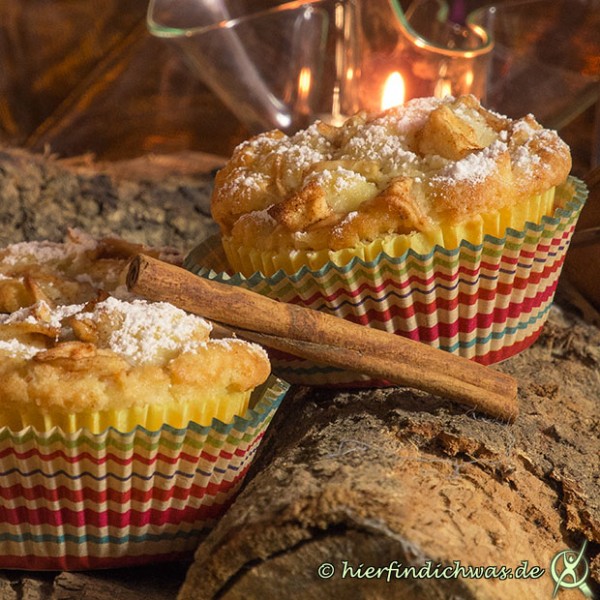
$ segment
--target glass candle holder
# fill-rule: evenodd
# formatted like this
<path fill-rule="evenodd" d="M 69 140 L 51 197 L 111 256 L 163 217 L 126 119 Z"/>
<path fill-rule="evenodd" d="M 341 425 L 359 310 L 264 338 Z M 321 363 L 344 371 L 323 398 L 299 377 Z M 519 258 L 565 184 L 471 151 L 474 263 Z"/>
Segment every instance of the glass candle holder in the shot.
<path fill-rule="evenodd" d="M 507 0 L 482 7 L 468 15 L 467 20 L 469 24 L 486 30 L 494 41 L 494 49 L 487 72 L 486 101 L 488 106 L 512 117 L 519 117 L 529 112 L 547 127 L 560 129 L 600 98 L 600 13 L 598 0 Z"/>
<path fill-rule="evenodd" d="M 237 2 L 233 0 L 151 0 L 148 12 L 148 25 L 151 33 L 175 43 L 196 75 L 200 77 L 252 133 L 277 128 L 289 132 L 305 127 L 319 115 L 328 115 L 335 120 L 344 114 L 351 114 L 359 108 L 358 82 L 355 76 L 359 63 L 359 28 L 357 7 L 354 0 L 322 0 L 306 2 L 288 2 L 276 5 L 268 2 Z"/>
<path fill-rule="evenodd" d="M 337 124 L 360 109 L 375 111 L 413 97 L 471 92 L 480 97 L 484 94 L 486 59 L 492 46 L 485 31 L 476 24 L 463 27 L 448 23 L 448 6 L 441 0 L 415 0 L 406 14 L 396 0 L 314 0 L 276 4 L 267 0 L 250 1 L 232 0 L 151 0 L 148 11 L 148 26 L 151 33 L 175 43 L 192 68 L 252 133 L 277 128 L 289 133 L 304 127 L 318 118 Z M 394 81 L 404 92 L 389 88 Z"/>
<path fill-rule="evenodd" d="M 416 97 L 455 95 L 470 93 L 482 99 L 486 96 L 486 78 L 492 47 L 492 42 L 485 29 L 475 23 L 464 26 L 451 22 L 447 4 L 441 0 L 414 0 L 405 13 L 397 0 L 361 4 L 362 72 L 360 91 L 360 104 L 366 111 L 376 111 Z"/>

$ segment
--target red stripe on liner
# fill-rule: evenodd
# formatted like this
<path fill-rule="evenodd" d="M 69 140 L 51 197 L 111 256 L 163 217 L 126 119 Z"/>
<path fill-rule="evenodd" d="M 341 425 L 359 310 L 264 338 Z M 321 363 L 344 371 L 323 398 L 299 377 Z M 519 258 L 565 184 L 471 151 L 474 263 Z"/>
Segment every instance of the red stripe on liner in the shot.
<path fill-rule="evenodd" d="M 87 460 L 96 465 L 102 465 L 108 463 L 112 463 L 123 466 L 129 465 L 135 462 L 148 466 L 161 462 L 172 465 L 184 461 L 195 463 L 199 460 L 197 457 L 184 452 L 172 457 L 159 453 L 149 458 L 146 456 L 138 454 L 133 454 L 126 459 L 111 453 L 106 453 L 99 457 L 87 452 L 83 452 L 74 456 L 67 454 L 61 450 L 57 450 L 49 453 L 43 454 L 37 448 L 33 448 L 24 452 L 16 452 L 13 448 L 8 448 L 0 452 L 0 459 L 4 458 L 12 454 L 20 460 L 26 460 L 36 456 L 43 457 L 44 461 L 60 460 L 70 464 L 76 464 L 83 460 Z"/>
<path fill-rule="evenodd" d="M 493 324 L 504 324 L 508 318 L 519 317 L 540 307 L 551 300 L 555 291 L 558 279 L 555 279 L 548 287 L 534 296 L 519 303 L 512 303 L 506 308 L 497 308 L 490 314 L 478 314 L 471 318 L 460 318 L 451 323 L 439 323 L 431 327 L 421 326 L 409 331 L 396 331 L 396 335 L 423 342 L 432 342 L 441 337 L 450 338 L 458 334 L 470 333 L 477 327 L 486 328 Z M 539 335 L 543 324 L 540 321 L 540 326 L 537 331 L 520 342 L 471 359 L 482 364 L 493 364 L 516 354 L 531 345 Z M 389 310 L 380 312 L 372 311 L 360 317 L 354 315 L 345 317 L 353 322 L 363 322 L 367 325 L 376 321 L 388 322 L 396 318 L 406 318 L 415 314 L 416 302 L 408 311 L 398 307 L 393 307 Z M 269 352 L 273 359 L 284 361 L 296 361 L 297 358 L 269 348 Z M 371 381 L 365 382 L 358 381 L 354 385 L 360 386 L 371 385 L 388 386 L 389 382 L 375 382 Z M 334 383 L 327 386 L 337 387 Z"/>
<path fill-rule="evenodd" d="M 154 487 L 148 490 L 144 490 L 134 487 L 122 491 L 111 488 L 97 490 L 87 487 L 72 490 L 63 486 L 52 489 L 41 485 L 26 487 L 20 484 L 0 488 L 0 500 L 11 501 L 22 499 L 28 501 L 64 502 L 79 503 L 87 501 L 97 504 L 111 502 L 122 505 L 132 502 L 145 504 L 150 501 L 165 502 L 173 500 L 184 501 L 190 498 L 202 498 L 206 496 L 215 496 L 220 493 L 228 493 L 248 471 L 249 465 L 242 470 L 238 472 L 233 480 L 222 480 L 219 484 L 212 482 L 205 486 L 192 485 L 188 487 L 174 486 L 166 489 L 159 487 Z"/>
<path fill-rule="evenodd" d="M 130 509 L 123 512 L 119 512 L 112 510 L 95 510 L 87 507 L 82 510 L 74 510 L 67 508 L 55 510 L 45 507 L 28 508 L 23 505 L 12 509 L 0 505 L 0 523 L 13 526 L 43 526 L 62 527 L 66 526 L 81 527 L 94 527 L 99 528 L 109 526 L 115 528 L 174 525 L 185 523 L 193 523 L 200 520 L 215 519 L 222 514 L 226 503 L 215 503 L 210 505 L 190 506 L 180 509 L 172 507 L 162 510 L 151 508 L 145 511 L 141 511 Z"/>
<path fill-rule="evenodd" d="M 514 344 L 486 354 L 481 356 L 475 357 L 474 361 L 484 365 L 491 365 L 507 359 L 521 352 L 531 346 L 539 337 L 542 331 L 542 325 L 541 323 L 539 329 L 535 332 L 521 341 Z"/>
<path fill-rule="evenodd" d="M 160 453 L 151 458 L 135 453 L 125 459 L 110 453 L 104 454 L 99 457 L 84 451 L 76 455 L 66 455 L 62 449 L 48 453 L 44 453 L 38 448 L 32 448 L 24 452 L 19 452 L 13 447 L 9 447 L 0 451 L 0 459 L 12 456 L 19 460 L 29 460 L 36 456 L 46 462 L 60 460 L 70 464 L 76 464 L 86 460 L 95 465 L 115 463 L 124 467 L 133 463 L 143 464 L 148 466 L 160 462 L 173 465 L 178 464 L 181 460 L 194 464 L 199 463 L 199 457 L 193 455 L 183 452 L 173 458 Z M 220 459 L 231 460 L 233 453 L 221 449 L 215 456 L 204 449 L 200 454 L 200 458 L 204 459 L 211 463 L 215 463 Z M 242 457 L 252 450 L 261 439 L 263 434 L 259 434 L 246 450 L 236 447 L 235 456 Z"/>
<path fill-rule="evenodd" d="M 557 283 L 556 279 L 546 288 L 534 296 L 525 299 L 521 302 L 511 302 L 506 308 L 498 307 L 489 313 L 478 313 L 471 317 L 460 317 L 452 322 L 440 322 L 431 326 L 422 325 L 407 331 L 398 330 L 394 333 L 410 339 L 424 341 L 433 341 L 440 337 L 452 337 L 458 334 L 470 333 L 478 328 L 487 328 L 493 325 L 500 325 L 506 323 L 509 318 L 517 318 L 522 315 L 530 313 L 552 299 Z M 432 314 L 442 310 L 452 310 L 458 306 L 457 301 L 438 300 L 428 304 L 416 302 L 407 307 L 403 307 L 395 305 L 383 311 L 371 310 L 361 315 L 346 315 L 344 319 L 364 325 L 371 325 L 378 322 L 385 323 L 395 320 L 405 321 L 417 315 Z"/>
<path fill-rule="evenodd" d="M 424 288 L 428 288 L 441 281 L 446 285 L 451 285 L 462 276 L 467 275 L 471 278 L 476 279 L 479 273 L 479 269 L 470 269 L 461 266 L 456 273 L 451 274 L 447 274 L 443 272 L 436 272 L 426 279 L 415 274 L 401 281 L 389 279 L 384 281 L 378 285 L 374 285 L 370 282 L 366 281 L 362 283 L 357 287 L 353 289 L 341 288 L 337 289 L 329 295 L 325 295 L 318 291 L 308 298 L 303 299 L 298 296 L 292 298 L 289 303 L 308 305 L 321 301 L 332 302 L 343 296 L 349 298 L 357 298 L 361 296 L 366 292 L 370 292 L 370 295 L 379 294 L 391 289 L 402 291 L 410 287 L 417 286 Z"/>

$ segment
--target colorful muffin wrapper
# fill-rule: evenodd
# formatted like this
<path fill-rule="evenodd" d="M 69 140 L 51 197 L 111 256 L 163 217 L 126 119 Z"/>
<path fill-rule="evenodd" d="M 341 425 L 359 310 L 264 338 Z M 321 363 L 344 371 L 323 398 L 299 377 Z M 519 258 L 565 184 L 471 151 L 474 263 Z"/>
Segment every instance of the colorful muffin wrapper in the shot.
<path fill-rule="evenodd" d="M 324 311 L 352 321 L 405 336 L 485 364 L 492 364 L 510 357 L 531 345 L 539 335 L 548 315 L 562 266 L 577 219 L 587 196 L 585 185 L 574 177 L 557 192 L 557 205 L 551 216 L 542 216 L 538 223 L 528 222 L 520 229 L 507 227 L 502 237 L 485 234 L 481 243 L 476 244 L 464 238 L 452 251 L 436 244 L 428 253 L 418 253 L 411 247 L 397 257 L 381 251 L 372 261 L 355 257 L 346 264 L 338 265 L 331 261 L 316 270 L 304 266 L 290 275 L 281 270 L 270 276 L 257 272 L 249 277 L 227 271 L 224 253 L 217 240 L 212 239 L 194 249 L 184 262 L 184 266 L 200 276 L 247 288 L 275 299 Z M 378 385 L 386 382 L 373 382 L 360 375 L 273 352 L 271 356 L 274 371 L 289 382 L 317 385 Z"/>
<path fill-rule="evenodd" d="M 4 426 L 0 430 L 0 569 L 67 570 L 120 567 L 175 559 L 192 554 L 200 540 L 233 501 L 268 425 L 289 387 L 285 382 L 272 377 L 253 394 L 253 407 L 227 424 L 214 418 L 210 426 L 200 426 L 191 421 L 185 429 L 165 425 L 155 431 L 137 427 L 126 434 L 111 428 L 97 435 L 85 430 L 66 434 L 57 427 L 47 432 L 38 432 L 32 426 L 16 432 Z"/>

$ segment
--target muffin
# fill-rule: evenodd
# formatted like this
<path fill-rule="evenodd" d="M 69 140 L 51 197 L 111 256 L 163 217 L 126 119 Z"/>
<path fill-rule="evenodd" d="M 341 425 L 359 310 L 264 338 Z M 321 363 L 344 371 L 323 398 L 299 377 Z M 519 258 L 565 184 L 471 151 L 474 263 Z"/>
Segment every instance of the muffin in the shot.
<path fill-rule="evenodd" d="M 47 431 L 57 426 L 67 433 L 84 428 L 97 434 L 111 426 L 126 432 L 139 425 L 154 430 L 165 424 L 177 428 L 186 427 L 189 421 L 208 427 L 214 417 L 226 422 L 246 412 L 251 392 L 269 377 L 270 367 L 266 352 L 258 346 L 238 339 L 210 339 L 211 325 L 202 318 L 187 313 L 167 303 L 149 303 L 143 300 L 122 301 L 110 296 L 105 300 L 84 305 L 62 305 L 52 309 L 43 301 L 0 318 L 0 425 L 16 430 L 32 425 L 39 431 Z"/>
<path fill-rule="evenodd" d="M 165 303 L 151 303 L 129 296 L 121 287 L 124 258 L 107 258 L 101 244 L 80 237 L 60 245 L 41 242 L 16 245 L 0 251 L 0 302 L 5 307 L 0 319 L 0 463 L 3 509 L 0 514 L 1 568 L 52 569 L 89 569 L 170 560 L 192 552 L 202 536 L 233 500 L 264 432 L 288 386 L 270 376 L 270 363 L 263 348 L 232 338 L 214 338 L 210 322 Z M 108 295 L 105 288 L 112 288 L 121 298 Z"/>
<path fill-rule="evenodd" d="M 248 287 L 283 301 L 297 303 L 415 339 L 487 364 L 504 359 L 530 345 L 539 334 L 548 310 L 573 227 L 586 195 L 582 183 L 568 177 L 571 166 L 570 150 L 555 132 L 542 128 L 531 115 L 515 120 L 484 109 L 473 96 L 416 99 L 377 115 L 357 114 L 340 127 L 317 123 L 290 137 L 276 131 L 260 135 L 239 146 L 226 166 L 217 174 L 212 202 L 213 215 L 221 229 L 221 241 L 228 265 L 226 272 L 203 259 L 204 248 L 196 249 L 184 264 L 200 274 Z M 275 364 L 288 380 L 306 383 L 357 383 L 357 376 L 290 359 Z"/>

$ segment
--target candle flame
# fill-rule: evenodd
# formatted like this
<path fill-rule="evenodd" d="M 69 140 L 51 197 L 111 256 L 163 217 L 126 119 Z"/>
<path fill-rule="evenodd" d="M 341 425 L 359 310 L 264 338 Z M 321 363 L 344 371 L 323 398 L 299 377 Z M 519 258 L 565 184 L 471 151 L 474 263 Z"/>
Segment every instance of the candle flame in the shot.
<path fill-rule="evenodd" d="M 312 74 L 310 68 L 306 67 L 302 67 L 299 74 L 298 81 L 298 88 L 299 96 L 304 99 L 308 97 L 311 88 L 312 82 Z"/>
<path fill-rule="evenodd" d="M 406 93 L 404 80 L 402 76 L 398 71 L 393 71 L 388 77 L 384 86 L 381 103 L 382 110 L 385 110 L 401 104 L 404 102 Z"/>

